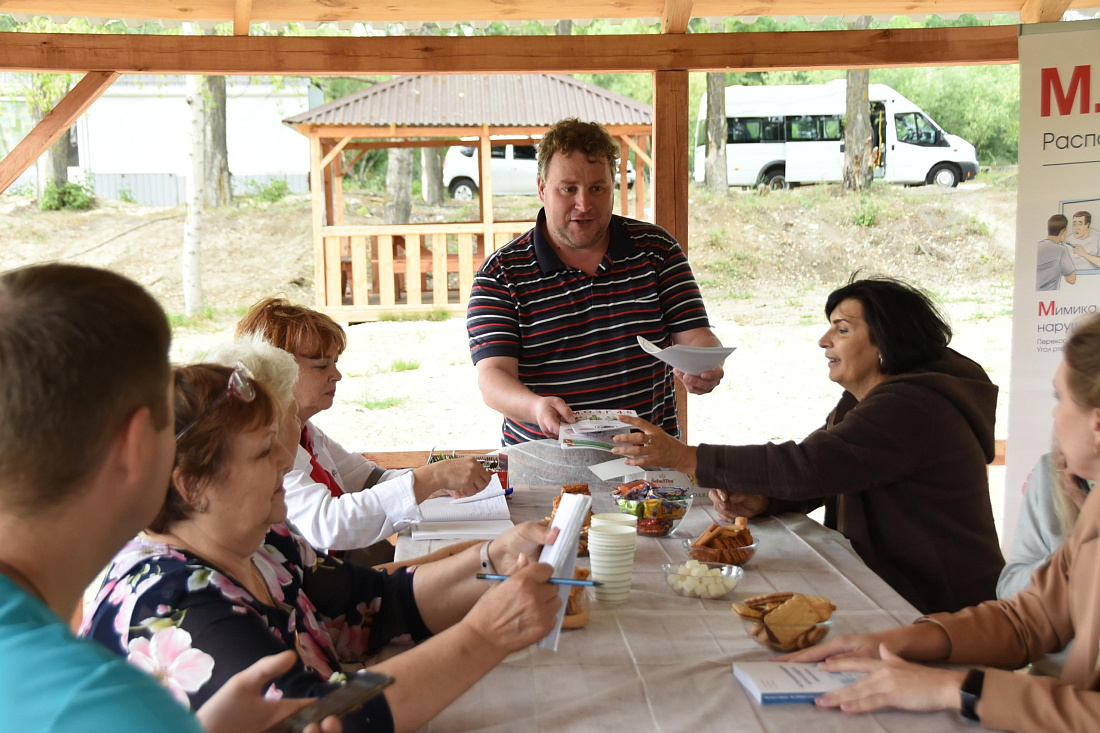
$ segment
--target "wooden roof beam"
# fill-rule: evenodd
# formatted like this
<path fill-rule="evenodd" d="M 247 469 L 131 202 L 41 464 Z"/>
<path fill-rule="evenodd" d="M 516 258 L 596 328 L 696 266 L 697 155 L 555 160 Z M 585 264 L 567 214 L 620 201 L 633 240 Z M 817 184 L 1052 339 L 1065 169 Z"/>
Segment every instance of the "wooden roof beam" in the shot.
<path fill-rule="evenodd" d="M 22 141 L 0 161 L 0 194 L 5 190 L 60 137 L 120 75 L 115 71 L 93 71 L 86 74 Z"/>
<path fill-rule="evenodd" d="M 832 69 L 1012 63 L 1018 62 L 1017 26 L 977 26 L 972 27 L 724 34 L 668 34 L 629 36 L 345 37 L 200 36 L 8 33 L 0 47 L 0 70 L 32 72 L 66 72 L 105 69 L 144 74 L 283 75 L 413 74 L 428 73 L 617 73 L 688 69 L 698 71 Z"/>
<path fill-rule="evenodd" d="M 251 18 L 252 14 L 252 0 L 235 0 L 234 4 L 233 27 L 233 33 L 237 36 L 248 36 L 250 31 Z"/>
<path fill-rule="evenodd" d="M 1022 23 L 1031 23 L 1054 22 L 1059 21 L 1071 4 L 1071 0 L 1025 0 L 1020 9 L 1020 19 Z"/>
<path fill-rule="evenodd" d="M 667 34 L 679 34 L 686 33 L 692 10 L 693 0 L 664 0 L 664 4 L 661 22 L 661 32 Z"/>

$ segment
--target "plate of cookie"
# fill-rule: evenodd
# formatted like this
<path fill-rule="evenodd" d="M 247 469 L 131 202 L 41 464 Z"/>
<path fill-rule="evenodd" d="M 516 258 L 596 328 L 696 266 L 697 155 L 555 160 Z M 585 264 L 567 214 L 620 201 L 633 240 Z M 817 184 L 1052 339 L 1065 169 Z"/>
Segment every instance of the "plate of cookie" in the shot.
<path fill-rule="evenodd" d="M 765 594 L 732 604 L 732 610 L 742 621 L 749 635 L 760 644 L 784 652 L 796 651 L 817 644 L 827 636 L 832 626 L 832 613 L 837 609 L 828 598 L 784 591 Z"/>

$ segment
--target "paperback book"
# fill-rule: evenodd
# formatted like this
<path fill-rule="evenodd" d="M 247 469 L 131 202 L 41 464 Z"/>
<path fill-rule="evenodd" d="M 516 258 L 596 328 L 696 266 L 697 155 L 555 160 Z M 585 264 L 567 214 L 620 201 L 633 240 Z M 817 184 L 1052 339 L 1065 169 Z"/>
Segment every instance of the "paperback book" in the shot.
<path fill-rule="evenodd" d="M 862 677 L 864 673 L 846 672 L 826 672 L 815 663 L 764 662 L 741 662 L 733 664 L 733 673 L 757 703 L 770 704 L 812 702 L 816 697 L 849 684 Z"/>

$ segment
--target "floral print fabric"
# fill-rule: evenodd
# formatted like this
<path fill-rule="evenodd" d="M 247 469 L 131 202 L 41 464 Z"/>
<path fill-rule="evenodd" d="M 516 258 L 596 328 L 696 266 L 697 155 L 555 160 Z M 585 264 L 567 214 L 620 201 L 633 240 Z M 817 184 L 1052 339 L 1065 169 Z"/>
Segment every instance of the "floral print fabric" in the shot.
<path fill-rule="evenodd" d="M 345 680 L 340 663 L 363 662 L 387 642 L 425 639 L 430 633 L 423 625 L 412 593 L 412 571 L 399 570 L 392 575 L 351 565 L 314 551 L 303 539 L 281 524 L 273 525 L 253 559 L 275 604 L 270 606 L 252 597 L 243 585 L 199 557 L 169 545 L 137 538 L 126 545 L 112 561 L 90 612 L 85 616 L 79 634 L 95 639 L 157 679 L 182 704 L 196 710 L 232 676 L 264 656 L 294 648 L 300 659 L 289 672 L 275 679 L 265 694 L 272 698 L 321 696 Z M 379 717 L 377 706 L 366 706 L 363 715 Z M 359 725 L 345 719 L 345 730 L 364 729 Z"/>

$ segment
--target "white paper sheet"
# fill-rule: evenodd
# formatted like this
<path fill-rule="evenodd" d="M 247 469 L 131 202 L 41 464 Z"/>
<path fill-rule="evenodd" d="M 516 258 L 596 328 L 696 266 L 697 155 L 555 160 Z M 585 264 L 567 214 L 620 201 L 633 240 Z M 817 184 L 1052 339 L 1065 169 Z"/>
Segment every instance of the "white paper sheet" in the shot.
<path fill-rule="evenodd" d="M 700 347 L 676 345 L 661 349 L 643 337 L 637 336 L 638 342 L 642 349 L 656 358 L 690 375 L 697 375 L 703 372 L 718 367 L 737 347 Z"/>
<path fill-rule="evenodd" d="M 636 466 L 628 466 L 626 463 L 627 458 L 624 457 L 591 466 L 589 468 L 601 481 L 610 481 L 629 476 L 633 478 L 640 477 L 645 471 L 644 467 Z"/>
<path fill-rule="evenodd" d="M 551 527 L 559 527 L 559 534 L 553 544 L 544 546 L 539 558 L 539 562 L 551 565 L 554 569 L 552 576 L 559 578 L 573 578 L 580 531 L 592 503 L 592 496 L 580 494 L 563 494 Z M 559 597 L 561 602 L 554 629 L 536 645 L 540 648 L 557 650 L 561 627 L 570 590 L 570 586 L 559 586 Z"/>
<path fill-rule="evenodd" d="M 485 488 L 477 493 L 467 497 L 453 499 L 451 505 L 457 505 L 476 502 L 494 498 L 498 496 L 505 496 L 507 495 L 500 483 L 499 474 L 492 474 L 489 482 Z"/>

